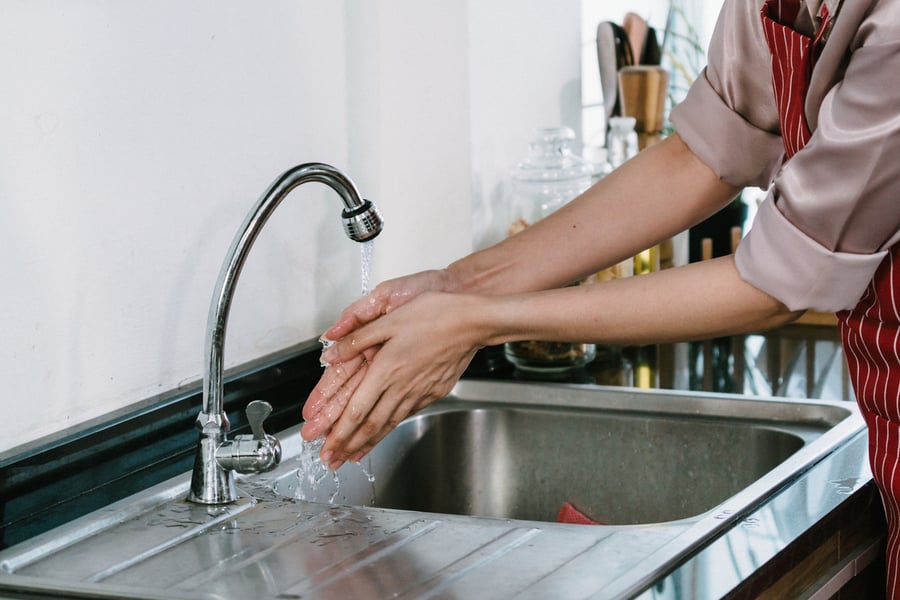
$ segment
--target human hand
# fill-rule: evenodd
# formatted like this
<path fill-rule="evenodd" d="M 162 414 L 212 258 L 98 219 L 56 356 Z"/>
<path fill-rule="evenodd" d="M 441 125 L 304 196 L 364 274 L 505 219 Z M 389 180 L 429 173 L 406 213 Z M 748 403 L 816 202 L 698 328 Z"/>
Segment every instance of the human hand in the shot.
<path fill-rule="evenodd" d="M 305 422 L 301 430 L 301 436 L 309 442 L 329 432 L 332 424 L 337 420 L 365 373 L 368 357 L 374 356 L 377 351 L 375 347 L 347 361 L 327 366 L 319 381 L 308 397 L 302 411 Z"/>
<path fill-rule="evenodd" d="M 477 317 L 481 303 L 488 301 L 485 297 L 426 292 L 352 332 L 324 351 L 323 358 L 332 364 L 333 373 L 323 376 L 323 394 L 315 399 L 317 410 L 302 432 L 306 440 L 328 432 L 321 454 L 322 461 L 334 470 L 347 460 L 358 461 L 405 418 L 448 394 L 480 346 L 485 333 Z M 325 387 L 339 382 L 339 388 L 326 398 Z M 337 368 L 345 369 L 342 374 L 337 373 Z"/>
<path fill-rule="evenodd" d="M 351 332 L 406 303 L 425 291 L 453 291 L 455 284 L 453 276 L 448 270 L 428 270 L 382 282 L 371 292 L 355 301 L 343 311 L 336 322 L 324 333 L 323 338 L 327 340 L 340 340 Z"/>
<path fill-rule="evenodd" d="M 394 279 L 381 283 L 369 294 L 359 299 L 346 308 L 335 323 L 323 334 L 323 340 L 329 341 L 342 339 L 364 325 L 408 302 L 425 291 L 448 291 L 454 284 L 451 274 L 445 270 L 431 270 Z M 304 439 L 312 440 L 326 433 L 337 419 L 361 380 L 367 363 L 378 350 L 378 345 L 371 348 L 360 348 L 360 355 L 335 365 L 329 365 L 327 360 L 322 360 L 326 365 L 326 370 L 304 404 L 302 414 L 306 423 L 300 432 Z"/>

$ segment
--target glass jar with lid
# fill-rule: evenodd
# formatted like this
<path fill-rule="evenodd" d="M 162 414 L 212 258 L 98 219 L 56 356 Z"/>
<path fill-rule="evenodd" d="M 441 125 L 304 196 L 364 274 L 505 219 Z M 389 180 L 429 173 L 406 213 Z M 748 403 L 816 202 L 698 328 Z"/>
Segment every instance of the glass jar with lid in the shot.
<path fill-rule="evenodd" d="M 586 190 L 592 183 L 593 166 L 573 153 L 572 148 L 575 138 L 574 132 L 567 127 L 536 129 L 529 145 L 528 156 L 515 167 L 511 175 L 512 203 L 512 220 L 507 229 L 508 235 L 514 235 L 550 214 Z M 588 364 L 596 355 L 596 348 L 593 344 L 539 341 L 521 341 L 504 344 L 505 357 L 516 367 L 526 371 L 549 372 L 563 372 Z M 590 283 L 589 279 L 572 285 Z"/>

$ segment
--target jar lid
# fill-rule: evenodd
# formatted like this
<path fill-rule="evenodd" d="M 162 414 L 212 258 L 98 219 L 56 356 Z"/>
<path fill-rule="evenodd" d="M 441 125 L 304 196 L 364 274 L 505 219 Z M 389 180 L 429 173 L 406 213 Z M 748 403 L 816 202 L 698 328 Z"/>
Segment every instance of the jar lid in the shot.
<path fill-rule="evenodd" d="M 511 176 L 516 180 L 534 182 L 555 182 L 590 178 L 594 170 L 589 163 L 573 153 L 571 148 L 575 138 L 575 132 L 567 127 L 536 129 L 530 141 L 528 158 L 516 165 Z"/>

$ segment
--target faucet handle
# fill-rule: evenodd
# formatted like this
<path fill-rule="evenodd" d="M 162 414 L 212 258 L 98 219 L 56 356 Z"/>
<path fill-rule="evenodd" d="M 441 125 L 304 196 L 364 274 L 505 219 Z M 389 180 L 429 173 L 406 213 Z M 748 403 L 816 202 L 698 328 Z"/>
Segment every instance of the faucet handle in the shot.
<path fill-rule="evenodd" d="M 248 404 L 245 411 L 254 440 L 265 440 L 267 436 L 263 428 L 263 423 L 273 411 L 271 404 L 265 401 L 255 400 Z"/>
<path fill-rule="evenodd" d="M 280 463 L 282 450 L 279 440 L 273 436 L 265 433 L 263 423 L 272 411 L 272 407 L 268 402 L 256 400 L 250 403 L 245 410 L 253 435 L 244 434 L 236 436 L 234 440 L 225 441 L 216 449 L 215 458 L 224 469 L 231 469 L 240 473 L 258 473 L 270 471 Z"/>

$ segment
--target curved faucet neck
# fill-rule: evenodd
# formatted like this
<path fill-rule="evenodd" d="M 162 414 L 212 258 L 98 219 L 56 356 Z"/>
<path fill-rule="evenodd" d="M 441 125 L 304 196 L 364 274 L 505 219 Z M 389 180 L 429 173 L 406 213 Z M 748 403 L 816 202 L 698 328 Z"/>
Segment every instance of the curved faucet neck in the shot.
<path fill-rule="evenodd" d="M 209 310 L 205 346 L 206 363 L 204 372 L 203 411 L 198 417 L 198 426 L 206 433 L 228 430 L 229 426 L 224 410 L 223 387 L 223 355 L 227 321 L 236 282 L 252 246 L 269 217 L 291 190 L 306 182 L 321 182 L 331 187 L 342 199 L 345 212 L 355 212 L 365 204 L 352 181 L 334 167 L 321 163 L 307 163 L 289 169 L 274 181 L 253 207 L 236 233 L 219 274 Z"/>

